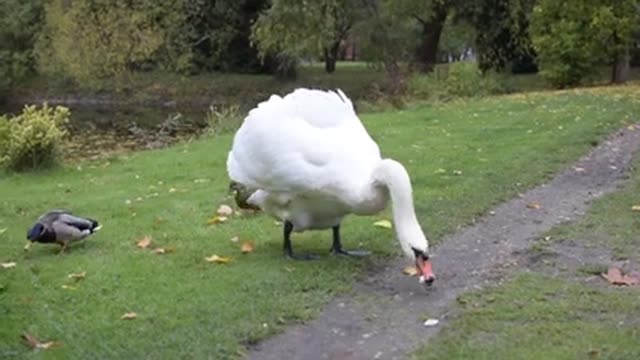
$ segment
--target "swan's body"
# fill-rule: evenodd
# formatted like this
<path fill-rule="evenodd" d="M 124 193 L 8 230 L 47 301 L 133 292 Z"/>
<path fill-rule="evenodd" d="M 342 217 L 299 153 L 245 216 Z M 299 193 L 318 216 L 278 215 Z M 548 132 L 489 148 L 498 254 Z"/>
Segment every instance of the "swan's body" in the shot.
<path fill-rule="evenodd" d="M 391 197 L 393 204 L 394 221 L 397 235 L 405 253 L 413 258 L 422 253 L 426 258 L 428 243 L 414 213 L 411 184 L 408 174 L 401 164 L 393 160 L 381 158 L 379 147 L 372 139 L 355 113 L 351 102 L 343 92 L 328 92 L 317 90 L 299 89 L 283 97 L 274 95 L 267 101 L 261 103 L 249 113 L 235 136 L 232 148 L 228 155 L 227 166 L 231 180 L 251 190 L 252 194 L 246 202 L 257 206 L 267 213 L 285 222 L 285 248 L 287 240 L 287 222 L 291 231 L 334 228 L 334 238 L 343 218 L 348 214 L 373 215 L 384 209 Z"/>

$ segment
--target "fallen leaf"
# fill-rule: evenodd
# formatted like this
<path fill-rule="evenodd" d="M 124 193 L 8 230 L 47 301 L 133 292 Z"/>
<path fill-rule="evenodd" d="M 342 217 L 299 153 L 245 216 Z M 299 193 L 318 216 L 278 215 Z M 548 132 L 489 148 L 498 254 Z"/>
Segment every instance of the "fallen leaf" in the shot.
<path fill-rule="evenodd" d="M 633 205 L 631 208 L 631 210 L 636 212 L 640 212 L 640 205 Z"/>
<path fill-rule="evenodd" d="M 254 251 L 255 249 L 254 243 L 251 241 L 246 241 L 242 243 L 241 248 L 241 252 L 244 254 L 250 253 Z"/>
<path fill-rule="evenodd" d="M 177 189 L 172 187 L 168 190 L 169 193 L 173 193 L 177 191 Z"/>
<path fill-rule="evenodd" d="M 454 169 L 453 174 L 457 176 L 460 176 L 464 173 L 460 170 L 455 170 Z"/>
<path fill-rule="evenodd" d="M 211 262 L 219 264 L 226 264 L 230 262 L 231 261 L 231 257 L 219 256 L 215 254 L 208 257 L 204 257 L 207 262 Z"/>
<path fill-rule="evenodd" d="M 534 201 L 529 203 L 525 206 L 528 208 L 537 210 L 540 209 L 541 209 L 542 206 L 537 202 Z"/>
<path fill-rule="evenodd" d="M 1 228 L 0 231 L 0 235 L 1 235 L 7 231 L 7 228 Z"/>
<path fill-rule="evenodd" d="M 77 281 L 79 281 L 85 279 L 86 275 L 86 271 L 82 271 L 84 272 L 76 273 L 72 273 L 67 276 L 69 279 L 73 279 Z"/>
<path fill-rule="evenodd" d="M 131 320 L 137 318 L 137 313 L 133 312 L 128 312 L 124 314 L 121 317 L 122 320 Z"/>
<path fill-rule="evenodd" d="M 143 238 L 137 241 L 137 247 L 144 249 L 148 247 L 151 243 L 152 239 L 150 236 L 144 236 Z"/>
<path fill-rule="evenodd" d="M 431 327 L 436 326 L 439 322 L 439 320 L 437 319 L 428 319 L 422 324 L 426 327 Z"/>
<path fill-rule="evenodd" d="M 584 168 L 580 167 L 574 167 L 574 171 L 579 172 L 584 172 L 585 170 Z"/>
<path fill-rule="evenodd" d="M 66 290 L 77 290 L 77 288 L 76 287 L 64 284 L 60 287 Z"/>
<path fill-rule="evenodd" d="M 232 215 L 233 214 L 233 210 L 230 206 L 226 205 L 222 204 L 224 205 L 220 205 L 216 212 L 217 215 L 223 217 L 228 217 Z"/>
<path fill-rule="evenodd" d="M 156 248 L 152 251 L 156 254 L 160 254 L 159 255 L 171 253 L 175 251 L 175 248 L 171 247 L 165 247 L 167 248 L 158 247 L 160 248 Z"/>
<path fill-rule="evenodd" d="M 209 225 L 212 225 L 226 222 L 229 219 L 225 216 L 223 216 L 215 215 L 207 221 L 208 226 Z"/>
<path fill-rule="evenodd" d="M 603 273 L 602 276 L 610 283 L 614 285 L 636 285 L 640 284 L 640 273 L 635 272 L 628 274 L 623 274 L 621 268 L 614 266 L 610 266 L 606 274 Z"/>
<path fill-rule="evenodd" d="M 392 224 L 389 220 L 379 220 L 373 224 L 374 226 L 383 228 L 390 229 L 393 227 Z"/>
<path fill-rule="evenodd" d="M 442 168 L 438 168 L 438 169 L 434 171 L 434 174 L 445 174 L 446 172 L 446 170 Z"/>
<path fill-rule="evenodd" d="M 237 236 L 235 236 L 231 238 L 230 241 L 236 243 L 239 241 L 239 237 Z"/>
<path fill-rule="evenodd" d="M 21 336 L 23 340 L 25 340 L 28 346 L 29 346 L 33 349 L 40 349 L 45 350 L 59 345 L 60 344 L 54 341 L 43 342 L 39 340 L 35 337 L 29 334 L 25 333 L 24 332 Z"/>
<path fill-rule="evenodd" d="M 414 276 L 417 275 L 418 272 L 416 267 L 412 265 L 407 265 L 409 266 L 404 267 L 403 272 L 402 270 L 403 274 L 410 276 Z"/>
<path fill-rule="evenodd" d="M 0 263 L 0 265 L 3 269 L 7 269 L 15 267 L 17 264 L 14 262 L 7 262 L 3 263 Z"/>

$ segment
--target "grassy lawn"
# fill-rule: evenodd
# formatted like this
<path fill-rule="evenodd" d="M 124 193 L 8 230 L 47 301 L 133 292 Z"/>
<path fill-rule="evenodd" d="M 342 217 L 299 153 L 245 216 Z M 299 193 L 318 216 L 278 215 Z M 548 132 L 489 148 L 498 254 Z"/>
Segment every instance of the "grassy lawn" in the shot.
<path fill-rule="evenodd" d="M 206 224 L 219 204 L 228 203 L 225 162 L 232 136 L 225 135 L 177 145 L 167 149 L 135 153 L 110 160 L 65 167 L 44 173 L 5 175 L 0 179 L 0 262 L 16 261 L 17 267 L 0 270 L 0 358 L 32 358 L 42 354 L 57 358 L 232 358 L 240 355 L 246 346 L 279 330 L 285 325 L 312 318 L 335 293 L 345 292 L 372 265 L 400 252 L 391 231 L 372 227 L 373 221 L 390 216 L 388 212 L 373 218 L 348 218 L 342 229 L 346 248 L 362 247 L 375 252 L 368 260 L 335 259 L 326 255 L 316 262 L 301 263 L 285 260 L 281 255 L 281 229 L 268 217 L 243 216 L 211 227 Z M 364 115 L 363 120 L 385 155 L 401 160 L 412 174 L 418 215 L 433 243 L 496 204 L 543 180 L 585 152 L 607 132 L 630 121 L 638 112 L 640 87 L 626 87 L 518 95 L 411 107 L 403 111 Z M 28 254 L 22 251 L 26 229 L 41 212 L 53 208 L 71 208 L 78 214 L 96 217 L 105 227 L 85 244 L 73 247 L 68 254 L 56 255 L 57 248 L 36 244 Z M 298 234 L 293 238 L 296 249 L 326 254 L 330 246 L 330 231 Z M 28 350 L 19 340 L 22 332 L 63 343 L 60 347 L 39 353 Z M 136 240 L 146 235 L 152 236 L 154 245 L 175 248 L 173 253 L 158 255 L 135 247 Z M 256 251 L 242 256 L 239 244 L 229 240 L 235 236 L 255 241 Z M 203 258 L 214 254 L 234 257 L 228 265 L 208 264 Z M 86 279 L 76 282 L 67 278 L 68 274 L 86 271 Z M 125 311 L 139 314 L 136 320 L 120 320 Z"/>

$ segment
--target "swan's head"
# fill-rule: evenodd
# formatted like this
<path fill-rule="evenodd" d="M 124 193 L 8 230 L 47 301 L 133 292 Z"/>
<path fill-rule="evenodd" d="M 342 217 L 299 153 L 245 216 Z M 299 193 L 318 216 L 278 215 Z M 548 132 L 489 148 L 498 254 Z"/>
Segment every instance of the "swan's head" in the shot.
<path fill-rule="evenodd" d="M 414 260 L 420 283 L 424 283 L 426 285 L 431 285 L 435 280 L 435 276 L 433 272 L 428 250 L 428 243 L 424 234 L 421 228 L 418 225 L 414 230 L 407 233 L 398 232 L 398 237 L 406 254 Z"/>

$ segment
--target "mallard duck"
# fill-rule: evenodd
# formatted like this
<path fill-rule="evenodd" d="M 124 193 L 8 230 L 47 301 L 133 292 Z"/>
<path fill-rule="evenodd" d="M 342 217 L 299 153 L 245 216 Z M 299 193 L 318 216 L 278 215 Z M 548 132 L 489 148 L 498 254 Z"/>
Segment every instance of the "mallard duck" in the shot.
<path fill-rule="evenodd" d="M 29 241 L 25 247 L 27 251 L 33 242 L 46 243 L 56 243 L 61 245 L 60 253 L 64 252 L 71 243 L 79 241 L 94 233 L 100 229 L 101 225 L 93 219 L 76 216 L 67 211 L 61 210 L 52 210 L 40 216 L 36 222 L 27 233 L 27 240 Z"/>
<path fill-rule="evenodd" d="M 391 199 L 397 238 L 405 254 L 414 261 L 422 282 L 431 283 L 435 280 L 428 254 L 428 241 L 415 215 L 410 177 L 403 165 L 393 159 L 382 159 L 378 145 L 373 141 L 355 112 L 351 101 L 343 92 L 299 89 L 282 97 L 274 95 L 251 110 L 236 134 L 227 161 L 227 168 L 230 179 L 241 186 L 249 196 L 243 202 L 256 206 L 284 223 L 284 254 L 291 258 L 308 259 L 308 256 L 294 256 L 290 238 L 292 232 L 319 229 L 333 229 L 332 252 L 336 254 L 358 255 L 342 248 L 339 229 L 343 218 L 349 214 L 372 215 L 382 211 Z"/>

